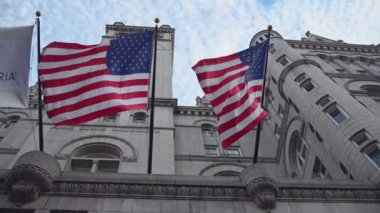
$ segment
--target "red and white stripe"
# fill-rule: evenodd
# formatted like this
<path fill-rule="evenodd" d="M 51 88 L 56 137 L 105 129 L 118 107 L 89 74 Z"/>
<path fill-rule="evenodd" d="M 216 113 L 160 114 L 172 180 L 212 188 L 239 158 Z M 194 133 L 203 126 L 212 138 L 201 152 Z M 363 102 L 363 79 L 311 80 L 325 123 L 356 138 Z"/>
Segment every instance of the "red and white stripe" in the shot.
<path fill-rule="evenodd" d="M 89 121 L 93 119 L 127 110 L 146 109 L 147 107 L 149 84 L 149 73 L 125 75 L 108 75 L 108 70 L 106 64 L 106 54 L 109 47 L 109 42 L 96 45 L 83 45 L 72 43 L 53 42 L 44 48 L 38 68 L 41 81 L 44 93 L 44 98 L 45 108 L 50 119 L 57 125 L 74 125 Z"/>
<path fill-rule="evenodd" d="M 244 78 L 245 74 L 249 67 L 241 62 L 237 54 L 233 54 L 224 57 L 209 59 L 205 59 L 198 62 L 193 68 L 196 73 L 200 84 L 206 95 L 210 100 L 218 119 L 218 130 L 223 148 L 226 148 L 250 131 L 262 120 L 269 114 L 260 107 L 261 102 L 263 79 L 246 82 L 245 84 Z"/>

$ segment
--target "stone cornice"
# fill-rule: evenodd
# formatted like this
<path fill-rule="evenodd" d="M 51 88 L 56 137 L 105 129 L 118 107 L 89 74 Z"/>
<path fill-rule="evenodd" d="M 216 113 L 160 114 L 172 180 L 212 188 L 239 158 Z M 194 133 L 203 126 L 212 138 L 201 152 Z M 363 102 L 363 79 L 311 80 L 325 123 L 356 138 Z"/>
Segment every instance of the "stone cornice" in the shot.
<path fill-rule="evenodd" d="M 371 53 L 371 54 L 375 53 L 380 54 L 380 46 L 378 45 L 364 45 L 356 44 L 338 43 L 322 42 L 308 41 L 290 40 L 286 40 L 286 41 L 291 47 L 299 49 L 321 50 L 333 51 L 344 52 L 365 53 Z"/>
<path fill-rule="evenodd" d="M 127 26 L 120 22 L 116 22 L 115 24 L 111 25 L 106 25 L 106 33 L 110 30 L 112 30 L 119 31 L 123 33 L 134 32 L 138 32 L 151 31 L 155 29 L 155 27 L 151 27 L 133 26 Z M 161 33 L 170 33 L 170 40 L 174 45 L 174 39 L 175 29 L 170 27 L 169 25 L 160 25 L 162 26 L 158 27 L 158 35 Z M 166 39 L 162 39 L 161 36 L 157 36 L 159 37 L 159 40 L 164 40 Z"/>
<path fill-rule="evenodd" d="M 189 106 L 180 106 L 176 108 L 175 113 L 175 114 L 179 115 L 196 116 L 203 116 L 214 117 L 216 116 L 212 108 L 211 107 L 207 107 Z"/>
<path fill-rule="evenodd" d="M 335 73 L 325 73 L 327 76 L 335 78 L 343 78 L 359 80 L 367 81 L 380 80 L 380 76 L 372 75 L 355 74 L 351 74 Z"/>
<path fill-rule="evenodd" d="M 176 161 L 202 161 L 213 162 L 217 162 L 222 163 L 220 162 L 239 163 L 246 163 L 251 164 L 253 161 L 253 157 L 231 157 L 223 155 L 221 156 L 212 157 L 200 155 L 176 155 L 175 158 Z M 274 163 L 278 161 L 274 158 L 264 157 L 259 157 L 258 160 L 259 163 Z"/>
<path fill-rule="evenodd" d="M 143 179 L 136 181 L 120 181 L 120 179 L 113 179 L 97 181 L 92 178 L 86 180 L 82 177 L 80 181 L 74 181 L 73 178 L 62 178 L 54 182 L 51 192 L 41 192 L 41 195 L 50 196 L 48 195 L 59 196 L 83 196 L 88 197 L 99 196 L 104 197 L 156 199 L 158 198 L 163 199 L 212 200 L 220 200 L 249 201 L 250 198 L 244 185 L 238 182 L 232 183 L 228 178 L 223 182 L 223 178 L 209 177 L 201 177 L 185 179 L 177 181 L 173 179 L 178 176 L 167 176 L 167 181 L 159 181 L 153 177 L 145 178 L 146 181 L 148 178 L 150 183 L 144 183 Z M 371 185 L 349 184 L 339 184 L 339 182 L 332 182 L 329 184 L 300 184 L 293 181 L 295 183 L 276 181 L 278 185 L 279 190 L 277 198 L 278 201 L 339 201 L 362 202 L 380 202 L 380 188 Z M 2 187 L 0 193 L 4 194 L 8 192 Z"/>

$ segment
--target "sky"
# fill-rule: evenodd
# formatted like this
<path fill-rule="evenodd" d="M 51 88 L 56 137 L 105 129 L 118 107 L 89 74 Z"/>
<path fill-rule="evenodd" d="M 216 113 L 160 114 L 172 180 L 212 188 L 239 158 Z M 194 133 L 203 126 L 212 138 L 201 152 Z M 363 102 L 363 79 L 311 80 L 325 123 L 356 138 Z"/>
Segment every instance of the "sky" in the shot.
<path fill-rule="evenodd" d="M 154 26 L 154 19 L 158 16 L 161 25 L 169 25 L 175 29 L 175 41 L 173 75 L 173 96 L 178 99 L 178 105 L 195 105 L 195 97 L 204 95 L 191 68 L 199 59 L 223 56 L 248 48 L 251 39 L 258 32 L 267 28 L 269 24 L 286 39 L 301 39 L 308 30 L 312 33 L 336 40 L 341 39 L 348 43 L 369 44 L 380 44 L 380 0 L 69 0 L 0 0 L 0 27 L 11 27 L 35 24 L 35 11 L 41 11 L 41 44 L 42 48 L 52 41 L 71 42 L 86 44 L 98 44 L 105 33 L 105 25 L 117 22 L 122 22 L 126 25 L 143 26 Z M 32 72 L 29 85 L 35 85 L 37 61 L 31 60 Z M 36 41 L 32 46 L 36 50 Z M 33 52 L 34 58 L 37 52 Z"/>

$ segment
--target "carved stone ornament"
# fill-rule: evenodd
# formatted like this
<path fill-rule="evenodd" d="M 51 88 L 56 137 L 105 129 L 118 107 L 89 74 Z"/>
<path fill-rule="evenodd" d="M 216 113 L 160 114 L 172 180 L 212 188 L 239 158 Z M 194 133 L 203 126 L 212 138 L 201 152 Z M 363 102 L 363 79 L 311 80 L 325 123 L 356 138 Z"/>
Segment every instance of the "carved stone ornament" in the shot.
<path fill-rule="evenodd" d="M 41 192 L 46 191 L 50 191 L 53 187 L 54 181 L 54 177 L 59 176 L 61 171 L 59 165 L 55 159 L 51 156 L 47 154 L 42 152 L 32 151 L 24 154 L 20 157 L 13 168 L 9 172 L 6 177 L 4 181 L 4 185 L 9 191 L 9 198 L 11 202 L 18 204 L 22 204 L 36 200 L 39 196 Z"/>
<path fill-rule="evenodd" d="M 31 165 L 20 165 L 13 168 L 8 174 L 5 180 L 5 186 L 9 189 L 10 201 L 17 203 L 25 203 L 33 201 L 39 197 L 40 191 L 47 191 L 52 189 L 53 184 L 54 180 L 52 176 L 45 170 L 37 166 Z"/>
<path fill-rule="evenodd" d="M 268 177 L 258 177 L 253 180 L 249 183 L 247 185 L 247 192 L 249 196 L 253 198 L 256 203 L 260 208 L 268 210 L 269 209 L 274 209 L 275 207 L 276 199 L 279 193 L 279 189 L 275 181 L 272 179 Z"/>

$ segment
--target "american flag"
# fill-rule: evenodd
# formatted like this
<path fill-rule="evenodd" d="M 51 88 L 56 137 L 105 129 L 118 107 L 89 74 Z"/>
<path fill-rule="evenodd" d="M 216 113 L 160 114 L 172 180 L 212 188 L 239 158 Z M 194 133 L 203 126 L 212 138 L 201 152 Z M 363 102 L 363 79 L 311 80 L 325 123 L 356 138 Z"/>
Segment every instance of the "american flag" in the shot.
<path fill-rule="evenodd" d="M 222 57 L 209 59 L 203 59 L 193 66 L 193 69 L 197 75 L 198 80 L 208 99 L 209 99 L 218 119 L 218 130 L 223 148 L 227 148 L 233 143 L 250 131 L 262 120 L 269 114 L 261 108 L 261 99 L 262 95 L 266 53 L 268 46 L 268 41 L 265 41 L 255 46 L 237 53 Z"/>
<path fill-rule="evenodd" d="M 48 117 L 57 125 L 74 125 L 89 121 L 106 115 L 115 114 L 122 111 L 129 110 L 146 109 L 148 100 L 149 79 L 151 67 L 153 32 L 148 32 L 136 33 L 128 35 L 109 41 L 105 41 L 98 45 L 84 45 L 72 43 L 53 42 L 46 46 L 43 51 L 38 68 L 44 94 L 44 102 Z"/>

